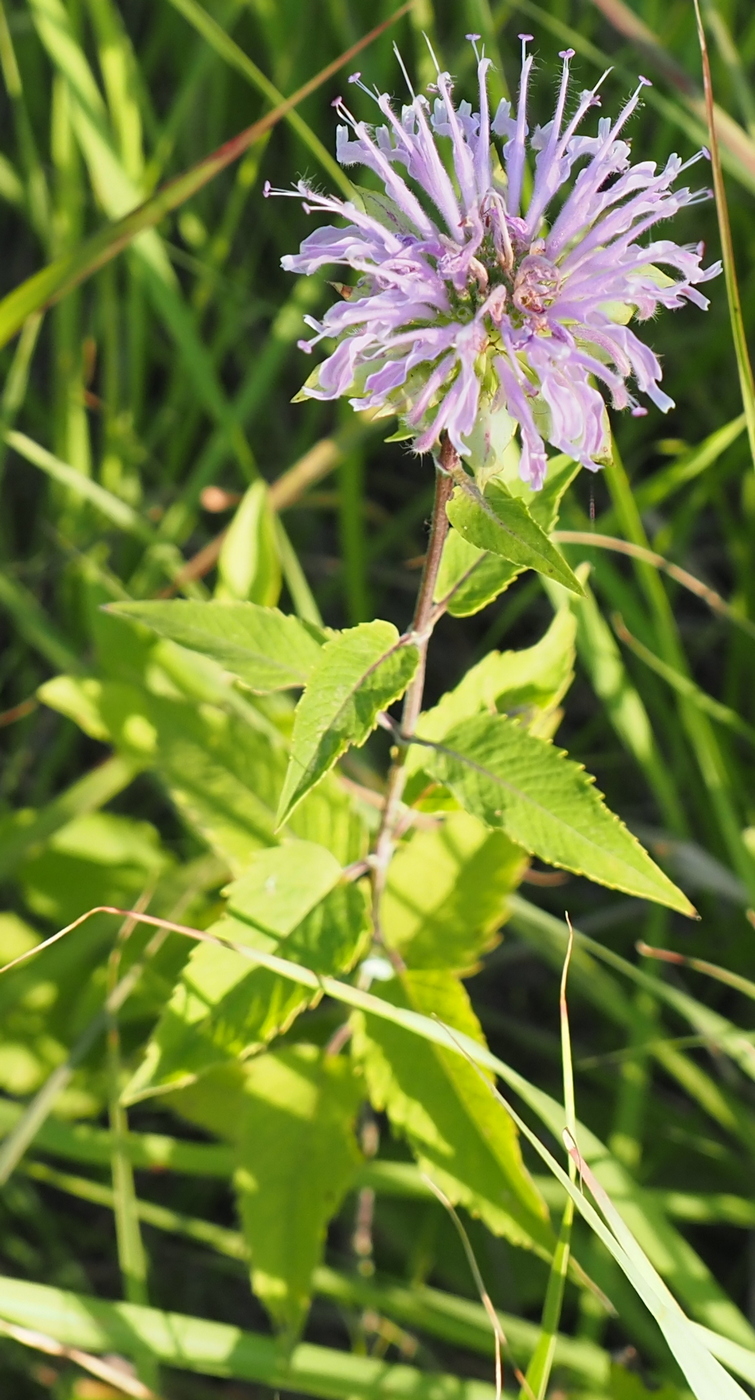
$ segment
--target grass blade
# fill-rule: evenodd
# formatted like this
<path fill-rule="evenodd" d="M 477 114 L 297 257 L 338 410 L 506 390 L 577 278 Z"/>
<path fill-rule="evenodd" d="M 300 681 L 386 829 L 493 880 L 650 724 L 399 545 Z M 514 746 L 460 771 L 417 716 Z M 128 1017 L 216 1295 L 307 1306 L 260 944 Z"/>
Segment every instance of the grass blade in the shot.
<path fill-rule="evenodd" d="M 706 603 L 713 612 L 727 620 L 755 639 L 755 624 L 733 608 L 711 587 L 663 556 L 641 544 L 601 533 L 589 531 L 558 530 L 553 532 L 553 539 L 562 544 L 581 545 L 588 548 L 603 549 L 621 554 L 663 571 L 671 578 Z M 639 492 L 636 500 L 639 508 Z"/>
<path fill-rule="evenodd" d="M 495 1348 L 490 1316 L 484 1306 L 431 1287 L 415 1284 L 409 1288 L 398 1280 L 382 1276 L 367 1278 L 346 1275 L 323 1265 L 313 1272 L 313 1292 L 349 1308 L 372 1308 L 403 1324 L 487 1357 L 494 1355 Z M 154 1228 L 190 1240 L 243 1265 L 248 1265 L 248 1248 L 241 1233 L 139 1198 L 135 1204 L 140 1220 Z M 113 1189 L 92 1180 L 62 1172 L 41 1162 L 29 1161 L 21 1167 L 25 1175 L 83 1201 L 114 1211 L 115 1203 Z M 560 1334 L 556 1338 L 555 1363 L 587 1382 L 599 1385 L 607 1383 L 609 1359 L 600 1347 Z M 367 1185 L 380 1192 L 385 1185 L 394 1186 L 395 1167 L 407 1168 L 412 1180 L 411 1193 L 429 1199 L 433 1194 L 414 1166 L 374 1160 L 361 1169 L 355 1181 L 355 1189 Z M 508 1346 L 517 1360 L 522 1360 L 536 1348 L 539 1327 L 512 1314 L 496 1313 Z M 233 1166 L 229 1152 L 228 1176 Z M 177 1149 L 186 1145 L 176 1142 Z"/>
<path fill-rule="evenodd" d="M 643 942 L 639 942 L 636 950 L 644 956 L 653 958 L 679 966 L 684 966 L 700 972 L 740 992 L 751 1000 L 755 1000 L 755 982 L 705 960 L 664 949 L 649 946 Z"/>
<path fill-rule="evenodd" d="M 755 468 L 755 380 L 749 355 L 743 317 L 720 153 L 718 133 L 707 43 L 698 0 L 694 0 L 695 13 L 702 62 L 705 98 L 705 108 L 708 125 L 713 180 L 731 325 L 743 404 L 753 465 Z"/>
<path fill-rule="evenodd" d="M 355 1395 L 369 1395 L 370 1400 L 494 1400 L 494 1389 L 483 1381 L 463 1380 L 449 1374 L 420 1372 L 412 1366 L 392 1366 L 381 1360 L 305 1343 L 298 1345 L 286 1356 L 275 1339 L 229 1325 L 130 1304 L 112 1304 L 91 1297 L 5 1277 L 0 1278 L 0 1315 L 15 1324 L 43 1330 L 64 1343 L 99 1352 L 133 1355 L 136 1347 L 146 1347 L 160 1363 L 190 1372 L 256 1382 L 274 1390 L 286 1390 L 330 1400 L 350 1400 Z"/>
<path fill-rule="evenodd" d="M 0 605 L 11 617 L 21 637 L 51 666 L 56 670 L 75 672 L 80 668 L 79 658 L 69 646 L 62 633 L 54 626 L 33 594 L 21 584 L 0 571 Z M 2 856 L 0 856 L 0 869 L 2 864 Z"/>
<path fill-rule="evenodd" d="M 139 234 L 155 227 L 168 213 L 182 204 L 239 157 L 299 104 L 407 12 L 414 0 L 408 0 L 405 4 L 307 82 L 275 109 L 222 145 L 204 159 L 168 183 L 149 199 L 22 283 L 0 301 L 0 349 L 15 335 L 29 316 L 59 299 L 90 276 L 129 245 Z"/>
<path fill-rule="evenodd" d="M 74 1346 L 68 1346 L 40 1332 L 17 1326 L 12 1323 L 0 1321 L 0 1333 L 9 1337 L 20 1344 L 54 1357 L 72 1362 L 107 1385 L 109 1395 L 113 1390 L 133 1397 L 137 1400 L 157 1400 L 156 1395 L 136 1378 L 124 1373 L 121 1367 L 113 1365 Z"/>
<path fill-rule="evenodd" d="M 51 239 L 50 194 L 44 167 L 40 158 L 27 106 L 23 85 L 4 4 L 0 1 L 0 66 L 12 108 L 21 165 L 26 183 L 26 204 L 31 225 L 45 248 Z"/>
<path fill-rule="evenodd" d="M 101 905 L 83 915 L 55 937 L 71 933 L 92 915 L 105 912 L 122 919 L 129 915 L 153 927 L 179 933 L 197 942 L 234 950 L 242 958 L 349 1007 L 390 1021 L 442 1048 L 454 1051 L 494 1074 L 523 1099 L 553 1136 L 560 1137 L 565 1127 L 564 1107 L 477 1041 L 425 1015 L 387 1002 L 374 994 L 330 976 L 320 976 L 304 966 L 248 946 L 151 915 Z M 635 1235 L 639 1235 L 649 1255 L 656 1258 L 697 1317 L 726 1328 L 733 1341 L 755 1348 L 755 1331 L 717 1284 L 702 1261 L 602 1143 L 586 1125 L 577 1122 L 576 1130 L 582 1153 L 621 1200 L 625 1212 L 631 1215 Z M 568 1189 L 572 1187 L 569 1178 L 547 1153 L 549 1168 Z M 527 902 L 512 896 L 510 902 L 514 918 L 519 905 L 529 914 Z M 533 1144 L 542 1158 L 546 1150 L 535 1137 Z M 644 980 L 645 975 L 633 968 L 634 980 Z M 534 909 L 534 914 L 548 922 L 550 917 Z M 576 943 L 592 941 L 576 934 Z M 39 945 L 33 952 L 38 955 L 45 945 Z"/>
<path fill-rule="evenodd" d="M 725 726 L 755 747 L 755 729 L 742 719 L 736 711 L 720 702 L 699 687 L 693 680 L 659 658 L 628 630 L 619 614 L 613 614 L 612 623 L 617 636 L 631 650 L 634 655 L 665 681 L 678 694 L 689 700 L 699 709 L 717 722 Z"/>
<path fill-rule="evenodd" d="M 541 1321 L 540 1336 L 527 1370 L 526 1381 L 520 1392 L 520 1400 L 526 1400 L 527 1392 L 535 1394 L 537 1400 L 544 1400 L 554 1360 L 571 1248 L 574 1203 L 571 1196 L 566 1196 L 559 1235 L 549 1275 Z M 574 940 L 573 930 L 567 915 L 569 938 L 562 971 L 559 1002 L 566 1130 L 573 1140 L 577 1132 L 571 1041 L 568 1016 L 567 981 Z M 574 1182 L 576 1173 L 573 1165 L 570 1161 L 570 1177 Z"/>
<path fill-rule="evenodd" d="M 225 61 L 239 72 L 277 108 L 286 100 L 275 86 L 214 18 L 195 0 L 169 0 L 172 5 Z M 347 199 L 352 198 L 353 190 L 350 182 L 341 168 L 309 126 L 295 110 L 291 109 L 284 117 L 292 129 L 320 164 Z"/>
<path fill-rule="evenodd" d="M 653 32 L 623 0 L 591 0 L 617 31 L 636 45 L 678 91 L 687 109 L 704 124 L 712 125 L 721 142 L 733 156 L 751 171 L 755 168 L 755 142 L 727 112 L 712 101 L 708 111 L 707 97 L 701 97 L 699 90 L 684 68 L 676 61 Z"/>
<path fill-rule="evenodd" d="M 159 950 L 167 936 L 167 929 L 161 927 L 149 942 L 142 955 L 129 969 L 107 996 L 103 1005 L 89 1021 L 77 1038 L 65 1061 L 57 1067 L 28 1105 L 0 1147 L 0 1186 L 4 1185 L 12 1174 L 41 1127 L 49 1116 L 60 1094 L 68 1087 L 76 1070 L 134 989 L 147 963 Z M 138 911 L 124 911 L 125 917 L 138 921 L 145 917 Z"/>
<path fill-rule="evenodd" d="M 91 478 L 59 458 L 21 432 L 11 430 L 5 433 L 6 444 L 33 465 L 64 486 L 81 499 L 89 502 L 116 527 L 146 543 L 155 542 L 155 532 L 128 503 L 108 491 Z"/>

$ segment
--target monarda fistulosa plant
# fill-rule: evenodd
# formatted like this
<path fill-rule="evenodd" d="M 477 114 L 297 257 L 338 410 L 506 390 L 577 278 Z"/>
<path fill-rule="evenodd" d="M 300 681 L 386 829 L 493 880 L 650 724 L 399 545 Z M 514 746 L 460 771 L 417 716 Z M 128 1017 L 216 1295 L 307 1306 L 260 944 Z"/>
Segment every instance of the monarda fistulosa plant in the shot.
<path fill-rule="evenodd" d="M 278 1325 L 292 1335 L 303 1325 L 327 1225 L 352 1183 L 360 1160 L 352 1125 L 360 1101 L 384 1113 L 436 1187 L 513 1244 L 554 1260 L 562 1284 L 569 1264 L 569 1215 L 558 1244 L 543 1199 L 524 1166 L 513 1121 L 452 1038 L 458 1032 L 479 1049 L 485 1040 L 462 982 L 493 943 L 531 858 L 690 916 L 694 907 L 604 802 L 591 777 L 552 743 L 574 663 L 574 637 L 587 574 L 572 569 L 553 537 L 563 494 L 581 467 L 594 471 L 611 461 L 607 404 L 639 414 L 670 407 L 657 357 L 631 326 L 664 309 L 708 305 L 698 287 L 720 270 L 702 265 L 703 250 L 652 237 L 657 223 L 710 195 L 676 183 L 698 159 L 631 163 L 626 130 L 640 101 L 644 79 L 615 121 L 602 117 L 586 132 L 602 84 L 582 94 L 568 116 L 570 52 L 566 50 L 553 119 L 529 133 L 526 102 L 532 62 L 525 35 L 518 104 L 488 109 L 488 59 L 477 51 L 478 109 L 453 100 L 450 75 L 439 70 L 430 97 L 412 92 L 400 114 L 386 95 L 373 93 L 383 124 L 370 128 L 337 99 L 339 160 L 350 169 L 359 162 L 379 177 L 385 192 L 359 188 L 344 202 L 301 182 L 291 194 L 339 223 L 317 228 L 282 266 L 307 275 L 325 268 L 348 278 L 302 348 L 326 342 L 329 351 L 297 397 L 338 400 L 399 423 L 394 436 L 434 459 L 435 491 L 428 545 L 413 618 L 404 633 L 380 619 L 336 632 L 258 601 L 126 603 L 112 609 L 209 658 L 243 687 L 257 718 L 236 737 L 237 774 L 255 801 L 243 814 L 253 837 L 229 850 L 233 874 L 225 911 L 188 963 L 125 1095 L 129 1103 L 174 1090 L 179 1111 L 214 1130 L 218 1108 L 201 1086 L 239 1057 L 245 1065 L 239 1115 L 244 1167 L 235 1181 L 252 1256 L 252 1283 Z M 474 614 L 500 595 L 526 569 L 541 576 L 554 617 L 543 638 L 522 651 L 491 651 L 430 709 L 422 709 L 426 654 L 438 618 Z M 298 1185 L 304 1204 L 291 1231 L 265 1205 L 279 1191 L 276 1128 L 283 1099 L 295 1105 Z M 353 1010 L 323 1044 L 274 1043 L 325 990 Z M 348 757 L 380 724 L 393 738 L 389 772 L 368 787 Z M 175 778 L 188 811 L 202 811 L 202 783 L 183 782 L 177 758 Z M 149 723 L 171 744 L 167 702 L 153 701 Z M 550 1363 L 547 1347 L 527 1384 L 544 1396 Z M 248 497 L 259 517 L 259 482 Z M 299 690 L 295 708 L 279 693 Z"/>
<path fill-rule="evenodd" d="M 407 752 L 421 711 L 425 654 L 430 634 L 448 599 L 437 595 L 449 522 L 469 545 L 539 571 L 579 593 L 580 583 L 559 562 L 539 519 L 508 489 L 513 463 L 530 490 L 540 493 L 549 475 L 546 443 L 593 472 L 610 460 L 610 429 L 601 384 L 615 408 L 645 414 L 628 381 L 665 413 L 674 403 L 660 388 L 661 365 L 629 324 L 690 301 L 705 310 L 709 303 L 696 286 L 719 274 L 720 264 L 702 268 L 703 246 L 685 247 L 666 239 L 640 241 L 656 224 L 711 193 L 675 187 L 679 176 L 702 158 L 702 151 L 685 163 L 674 153 L 660 172 L 654 162 L 632 163 L 624 131 L 641 98 L 644 77 L 616 120 L 600 118 L 596 135 L 582 133 L 583 120 L 600 102 L 600 83 L 580 95 L 574 113 L 566 117 L 572 49 L 565 52 L 554 117 L 531 133 L 526 119 L 532 36 L 523 35 L 518 106 L 502 99 L 491 119 L 486 82 L 491 60 L 478 50 L 479 35 L 468 35 L 477 59 L 478 109 L 454 102 L 451 75 L 438 67 L 431 98 L 415 93 L 404 69 L 410 99 L 398 114 L 389 96 L 368 89 L 357 72 L 350 79 L 376 103 L 384 123 L 372 129 L 337 98 L 337 157 L 346 168 L 361 164 L 381 178 L 385 193 L 356 188 L 353 201 L 320 194 L 302 179 L 294 191 L 265 189 L 265 193 L 301 197 L 306 211 L 336 214 L 342 223 L 318 228 L 281 265 L 288 271 L 312 274 L 324 267 L 346 267 L 355 277 L 321 319 L 306 317 L 315 337 L 298 343 L 308 353 L 323 340 L 336 345 L 308 379 L 300 396 L 327 400 L 347 396 L 352 407 L 399 419 L 398 437 L 411 438 L 415 453 L 435 453 L 436 490 L 430 540 L 408 645 L 418 652 L 418 666 L 407 690 L 373 866 L 375 928 L 379 936 L 380 895 L 401 815 Z M 491 736 L 505 731 L 483 715 L 466 734 L 475 754 L 436 746 L 429 754 L 429 767 L 478 818 L 500 825 L 526 850 L 594 876 L 597 872 L 538 846 L 530 828 L 504 816 L 511 772 Z M 473 772 L 479 747 L 493 760 L 498 779 L 484 800 Z M 528 179 L 528 151 L 534 155 L 534 178 Z"/>

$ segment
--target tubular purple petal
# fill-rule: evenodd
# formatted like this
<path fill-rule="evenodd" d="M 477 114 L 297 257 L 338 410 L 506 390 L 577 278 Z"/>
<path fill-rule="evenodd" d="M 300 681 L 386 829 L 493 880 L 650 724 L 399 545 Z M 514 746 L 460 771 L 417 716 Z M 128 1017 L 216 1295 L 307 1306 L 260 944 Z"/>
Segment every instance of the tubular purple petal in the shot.
<path fill-rule="evenodd" d="M 515 129 L 513 137 L 505 149 L 506 167 L 508 181 L 507 202 L 509 215 L 518 215 L 521 196 L 521 189 L 526 156 L 526 141 L 528 133 L 526 114 L 527 90 L 533 59 L 531 55 L 526 56 L 526 44 L 532 36 L 520 35 L 522 42 L 522 63 Z"/>

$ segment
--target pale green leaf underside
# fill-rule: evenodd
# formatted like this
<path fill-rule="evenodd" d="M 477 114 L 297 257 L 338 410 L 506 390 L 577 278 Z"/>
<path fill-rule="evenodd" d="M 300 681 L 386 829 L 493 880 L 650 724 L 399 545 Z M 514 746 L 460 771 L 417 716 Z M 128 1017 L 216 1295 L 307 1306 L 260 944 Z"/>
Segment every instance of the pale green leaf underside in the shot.
<path fill-rule="evenodd" d="M 220 601 L 248 601 L 274 609 L 281 592 L 281 567 L 275 538 L 274 517 L 269 505 L 267 484 L 258 478 L 246 491 L 227 530 L 218 560 L 218 577 L 214 598 Z"/>
<path fill-rule="evenodd" d="M 224 891 L 228 897 L 230 913 L 277 937 L 287 937 L 335 886 L 341 877 L 342 867 L 331 852 L 324 847 L 308 841 L 296 841 L 263 850 L 254 855 L 247 871 Z"/>
<path fill-rule="evenodd" d="M 455 616 L 473 615 L 492 601 L 511 584 L 521 571 L 521 567 L 510 563 L 500 556 L 469 544 L 455 529 L 447 536 L 434 595 L 436 601 L 445 600 L 450 613 Z M 563 495 L 579 469 L 580 465 L 565 457 L 556 457 L 550 461 L 546 482 L 539 492 L 533 492 L 522 482 L 508 483 L 511 491 L 523 500 L 535 522 L 548 534 L 555 527 Z"/>
<path fill-rule="evenodd" d="M 501 556 L 510 563 L 522 568 L 530 568 L 561 584 L 579 596 L 583 591 L 571 569 L 530 513 L 522 500 L 512 496 L 502 484 L 492 481 L 483 496 L 471 482 L 456 488 L 447 508 L 447 514 L 451 523 L 468 544 Z"/>
<path fill-rule="evenodd" d="M 461 723 L 447 734 L 441 747 L 427 748 L 425 769 L 449 788 L 461 804 L 491 827 L 502 829 L 515 843 L 549 863 L 613 888 L 660 903 L 690 916 L 696 912 L 685 896 L 659 869 L 619 819 L 604 804 L 600 793 L 583 769 L 550 744 L 532 736 L 509 718 L 483 714 Z"/>
<path fill-rule="evenodd" d="M 408 1139 L 420 1165 L 452 1199 L 482 1218 L 491 1230 L 518 1245 L 549 1254 L 555 1242 L 544 1205 L 522 1161 L 517 1133 L 510 1119 L 491 1094 L 484 1075 L 451 1048 L 429 1045 L 399 1026 L 358 1012 L 354 1017 L 353 1050 L 363 1067 L 374 1106 L 385 1109 L 395 1130 Z M 463 985 L 448 971 L 408 972 L 381 987 L 381 998 L 399 1007 L 435 1016 L 479 1042 L 483 1036 Z"/>
<path fill-rule="evenodd" d="M 379 712 L 401 696 L 415 673 L 419 657 L 417 647 L 402 642 L 396 628 L 388 622 L 374 621 L 349 629 L 326 643 L 296 709 L 290 760 L 278 811 L 278 823 L 283 823 L 308 791 L 315 786 L 348 747 L 362 745 L 375 726 Z"/>
<path fill-rule="evenodd" d="M 386 943 L 399 952 L 408 969 L 454 969 L 462 973 L 473 967 L 479 955 L 490 946 L 507 915 L 506 898 L 519 884 L 527 857 L 500 831 L 492 831 L 467 812 L 456 811 L 431 829 L 418 831 L 399 847 L 389 866 L 388 881 L 381 908 L 381 927 Z"/>
<path fill-rule="evenodd" d="M 148 1043 L 144 1058 L 122 1096 L 128 1103 L 188 1084 L 213 1066 L 263 1046 L 283 1031 L 317 998 L 319 993 L 253 963 L 231 949 L 202 943 L 194 949 Z M 365 948 L 369 926 L 365 893 L 359 884 L 339 884 L 317 904 L 285 939 L 280 939 L 232 915 L 224 915 L 209 931 L 263 953 L 278 954 L 321 975 L 349 972 Z"/>
<path fill-rule="evenodd" d="M 320 657 L 322 638 L 315 628 L 274 608 L 247 602 L 196 602 L 178 600 L 162 602 L 131 602 L 110 605 L 109 611 L 145 624 L 161 636 L 213 658 L 251 690 L 260 693 L 304 685 Z"/>
<path fill-rule="evenodd" d="M 576 620 L 570 610 L 565 608 L 556 613 L 548 629 L 534 646 L 515 651 L 491 651 L 476 665 L 470 669 L 454 689 L 446 692 L 435 707 L 420 714 L 415 733 L 420 738 L 439 742 L 456 725 L 482 711 L 535 712 L 549 709 L 559 703 L 572 680 L 575 649 Z M 425 750 L 419 744 L 409 749 L 405 770 L 410 774 L 427 767 Z"/>
<path fill-rule="evenodd" d="M 313 1271 L 322 1260 L 328 1222 L 338 1210 L 362 1160 L 354 1135 L 354 1119 L 365 1088 L 354 1076 L 349 1058 L 327 1055 L 311 1045 L 299 1045 L 257 1057 L 245 1067 L 243 1103 L 236 1149 L 235 1191 L 242 1225 L 252 1259 L 252 1286 L 278 1326 L 295 1336 L 310 1304 Z"/>

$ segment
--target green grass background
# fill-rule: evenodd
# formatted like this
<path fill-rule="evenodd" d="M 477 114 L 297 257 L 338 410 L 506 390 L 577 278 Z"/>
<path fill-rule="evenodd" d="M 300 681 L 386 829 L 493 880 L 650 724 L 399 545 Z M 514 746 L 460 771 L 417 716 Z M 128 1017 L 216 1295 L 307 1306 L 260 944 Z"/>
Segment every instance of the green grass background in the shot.
<path fill-rule="evenodd" d="M 234 500 L 258 474 L 271 483 L 303 461 L 312 477 L 281 514 L 307 583 L 289 568 L 284 597 L 301 606 L 307 587 L 327 624 L 343 627 L 377 615 L 407 625 L 433 488 L 429 468 L 342 405 L 290 402 L 311 365 L 296 347 L 303 312 L 319 313 L 332 295 L 324 279 L 294 280 L 278 267 L 311 225 L 295 201 L 262 199 L 263 181 L 286 188 L 300 175 L 335 186 L 333 101 L 354 65 L 381 90 L 402 94 L 393 40 L 421 84 L 433 77 L 425 33 L 469 97 L 475 72 L 465 32 L 481 32 L 496 61 L 496 95 L 517 88 L 519 30 L 536 34 L 532 122 L 549 117 L 560 48 L 573 45 L 576 86 L 588 86 L 609 65 L 602 110 L 614 113 L 642 71 L 655 83 L 630 130 L 635 156 L 663 161 L 672 149 L 686 157 L 706 139 L 695 18 L 690 0 L 549 0 L 417 2 L 412 11 L 159 225 L 161 248 L 137 243 L 23 326 L 0 353 L 0 825 L 5 931 L 22 917 L 43 933 L 100 898 L 94 872 L 84 886 L 44 855 L 61 799 L 70 816 L 90 803 L 150 824 L 178 864 L 200 860 L 200 851 L 148 777 L 128 784 L 101 764 L 106 750 L 34 698 L 48 676 L 92 664 L 98 600 L 154 596 L 169 586 L 191 597 L 209 596 L 213 568 L 181 583 L 181 571 L 227 524 Z M 586 550 L 602 621 L 581 637 L 579 677 L 567 699 L 560 740 L 594 772 L 608 799 L 689 892 L 703 916 L 696 926 L 581 882 L 525 886 L 527 898 L 560 917 L 566 902 L 575 923 L 617 954 L 633 959 L 636 940 L 670 946 L 753 976 L 755 933 L 745 914 L 755 903 L 755 632 L 755 490 L 723 279 L 710 284 L 711 310 L 670 313 L 647 328 L 677 408 L 640 419 L 614 416 L 621 465 L 593 478 L 582 472 L 561 518 L 563 528 L 617 535 L 658 552 L 714 589 L 730 607 L 725 616 L 656 568 L 601 549 Z M 194 0 L 4 0 L 0 7 L 0 292 L 4 295 L 262 116 L 396 7 L 362 0 L 212 0 L 202 11 Z M 623 1021 L 585 977 L 574 984 L 572 1011 L 579 1111 L 645 1186 L 679 1196 L 672 1210 L 730 1297 L 755 1326 L 755 1105 L 751 1081 L 657 1000 L 651 988 L 626 986 Z M 44 1184 L 44 1150 L 37 1171 L 12 1178 L 1 1205 L 5 1272 L 114 1297 L 120 1285 L 108 1210 Z M 474 984 L 474 1000 L 491 1044 L 534 1082 L 559 1095 L 560 1063 L 556 1001 L 559 957 L 519 921 Z M 729 209 L 747 331 L 755 317 L 755 14 L 745 0 L 705 0 L 716 99 L 730 118 L 721 135 Z M 147 1227 L 155 1303 L 220 1321 L 262 1326 L 237 1264 Z M 417 1205 L 379 1196 L 374 1239 L 381 1269 L 471 1294 L 463 1257 L 450 1225 L 431 1201 Z M 549 606 L 531 574 L 473 620 L 444 619 L 431 648 L 429 690 L 437 696 L 493 645 L 525 646 L 540 634 Z M 0 1044 L 0 1082 L 8 1094 L 34 1091 L 83 1024 L 47 1020 L 40 1002 L 37 1032 Z M 537 1319 L 545 1272 L 472 1227 L 494 1301 L 522 1319 Z M 488 1361 L 411 1323 L 385 1325 L 378 1347 L 465 1375 L 490 1375 Z M 0 1340 L 0 1363 L 13 1396 L 75 1395 L 74 1371 Z M 600 1317 L 568 1294 L 564 1328 L 616 1351 L 638 1345 L 651 1371 L 663 1352 L 638 1310 L 633 1335 Z M 224 1184 L 189 1176 L 143 1187 L 148 1200 L 230 1226 Z M 357 1298 L 335 1303 L 323 1288 L 308 1327 L 312 1341 L 375 1347 Z M 755 1025 L 751 1000 L 723 984 L 675 972 L 701 1001 L 747 1028 Z M 681 214 L 672 235 L 720 255 L 714 202 Z M 166 1394 L 247 1396 L 254 1387 L 186 1378 Z M 109 504 L 52 472 L 34 443 L 107 492 Z M 139 1110 L 131 1126 L 165 1128 L 157 1110 Z M 335 1254 L 348 1248 L 347 1217 L 334 1229 Z M 378 735 L 365 759 L 379 769 L 386 755 Z M 366 96 L 349 90 L 359 115 L 372 116 Z M 696 184 L 710 179 L 704 164 L 689 173 Z"/>

